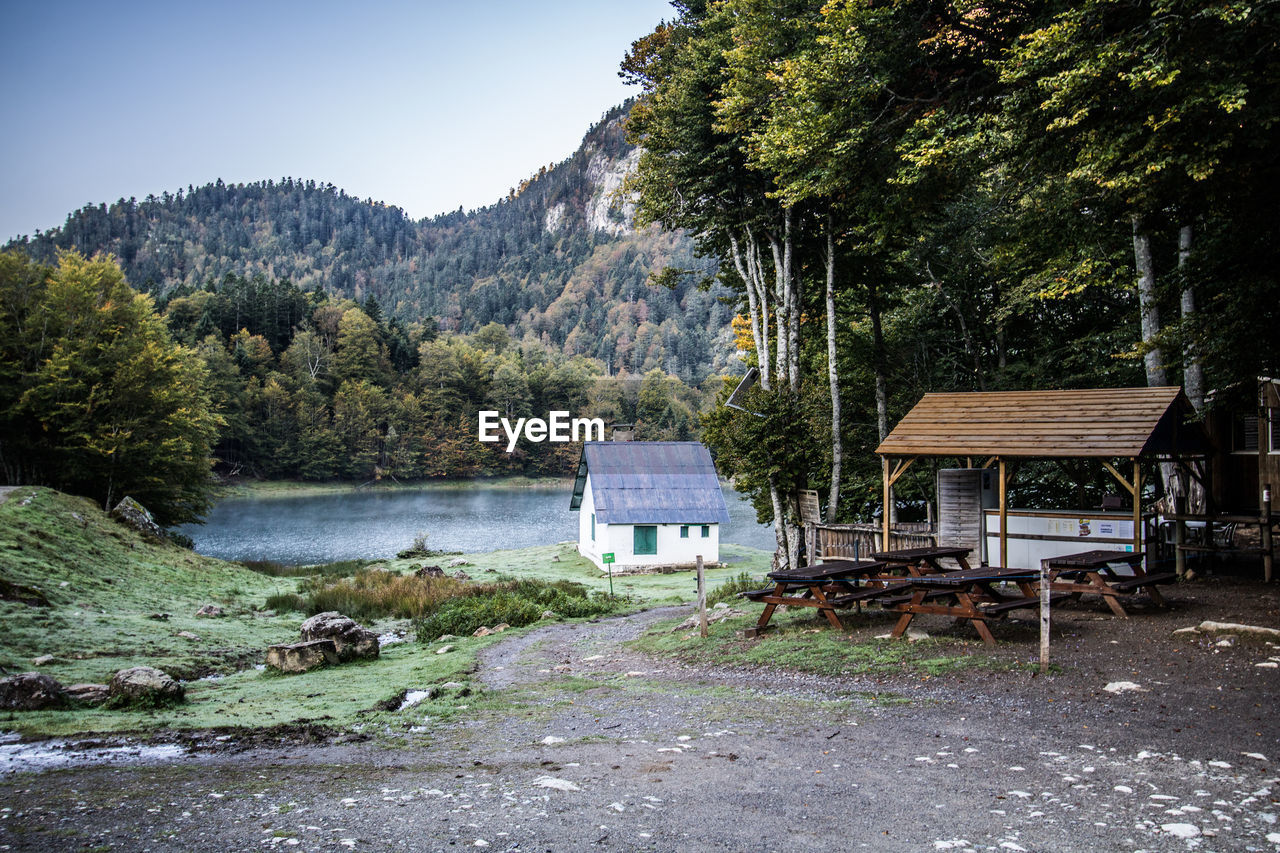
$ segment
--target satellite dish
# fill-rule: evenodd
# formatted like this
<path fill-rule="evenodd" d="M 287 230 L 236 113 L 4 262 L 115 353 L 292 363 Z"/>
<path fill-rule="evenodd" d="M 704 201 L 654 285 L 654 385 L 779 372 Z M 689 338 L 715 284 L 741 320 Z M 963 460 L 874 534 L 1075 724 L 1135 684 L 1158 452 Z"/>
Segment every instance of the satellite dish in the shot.
<path fill-rule="evenodd" d="M 727 407 L 746 412 L 764 418 L 763 414 L 749 410 L 742 405 L 748 392 L 757 382 L 760 374 L 757 368 L 753 367 L 749 369 L 725 403 Z"/>

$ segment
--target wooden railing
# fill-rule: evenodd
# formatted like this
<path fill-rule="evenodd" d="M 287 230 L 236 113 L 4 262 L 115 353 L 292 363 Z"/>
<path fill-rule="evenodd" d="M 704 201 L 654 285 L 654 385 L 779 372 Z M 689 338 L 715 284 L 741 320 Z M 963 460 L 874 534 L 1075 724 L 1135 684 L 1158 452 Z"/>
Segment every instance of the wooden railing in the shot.
<path fill-rule="evenodd" d="M 888 548 L 883 547 L 881 526 L 871 523 L 856 524 L 809 524 L 806 529 L 808 552 L 815 560 L 828 559 L 867 559 L 872 552 L 936 546 L 937 542 L 936 530 L 928 523 L 901 523 L 891 526 Z"/>

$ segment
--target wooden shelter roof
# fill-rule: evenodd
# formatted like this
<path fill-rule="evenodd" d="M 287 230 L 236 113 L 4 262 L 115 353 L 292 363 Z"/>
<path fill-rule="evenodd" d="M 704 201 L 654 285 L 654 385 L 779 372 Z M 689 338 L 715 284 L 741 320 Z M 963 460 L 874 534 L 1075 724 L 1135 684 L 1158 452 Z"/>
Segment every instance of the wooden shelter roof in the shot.
<path fill-rule="evenodd" d="M 1207 451 L 1208 441 L 1200 424 L 1187 421 L 1195 413 L 1179 387 L 1170 387 L 926 394 L 881 443 L 876 452 L 885 456 L 981 456 L 1063 458 L 1129 458 L 1154 454 L 1198 455 Z"/>

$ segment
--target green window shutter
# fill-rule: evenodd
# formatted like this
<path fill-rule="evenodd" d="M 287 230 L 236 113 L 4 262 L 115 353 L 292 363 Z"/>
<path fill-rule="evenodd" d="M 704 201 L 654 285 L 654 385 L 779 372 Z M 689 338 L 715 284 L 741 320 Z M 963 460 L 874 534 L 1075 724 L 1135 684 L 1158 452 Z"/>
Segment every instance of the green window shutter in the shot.
<path fill-rule="evenodd" d="M 594 541 L 596 540 L 596 521 L 595 514 L 591 512 L 590 519 L 590 532 L 591 540 Z"/>
<path fill-rule="evenodd" d="M 657 527 L 652 525 L 636 525 L 633 529 L 633 554 L 638 555 L 657 555 Z"/>
<path fill-rule="evenodd" d="M 685 539 L 689 538 L 689 525 L 682 525 L 680 529 L 680 538 Z"/>
<path fill-rule="evenodd" d="M 710 525 L 702 525 L 701 530 L 701 534 L 702 538 L 709 538 L 710 534 Z"/>

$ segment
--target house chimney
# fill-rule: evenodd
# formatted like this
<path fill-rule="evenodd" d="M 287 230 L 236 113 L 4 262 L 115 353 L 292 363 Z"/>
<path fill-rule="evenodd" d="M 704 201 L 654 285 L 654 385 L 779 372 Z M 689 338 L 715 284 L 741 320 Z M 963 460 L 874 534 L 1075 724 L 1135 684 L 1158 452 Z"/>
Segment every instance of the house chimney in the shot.
<path fill-rule="evenodd" d="M 635 440 L 635 428 L 633 424 L 612 424 L 612 441 L 617 442 L 627 442 Z"/>

